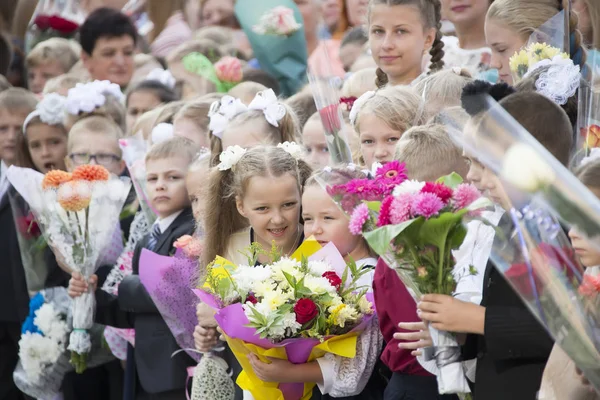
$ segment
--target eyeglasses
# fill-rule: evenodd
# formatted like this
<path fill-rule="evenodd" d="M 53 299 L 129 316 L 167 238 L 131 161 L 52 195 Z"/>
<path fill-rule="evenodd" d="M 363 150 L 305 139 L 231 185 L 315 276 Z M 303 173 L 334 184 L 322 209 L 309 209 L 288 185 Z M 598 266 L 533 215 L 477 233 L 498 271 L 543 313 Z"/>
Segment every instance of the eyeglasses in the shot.
<path fill-rule="evenodd" d="M 89 164 L 93 159 L 96 164 L 104 166 L 110 166 L 117 162 L 121 161 L 121 157 L 114 154 L 98 153 L 100 154 L 77 153 L 73 153 L 68 156 L 74 164 L 79 165 Z"/>

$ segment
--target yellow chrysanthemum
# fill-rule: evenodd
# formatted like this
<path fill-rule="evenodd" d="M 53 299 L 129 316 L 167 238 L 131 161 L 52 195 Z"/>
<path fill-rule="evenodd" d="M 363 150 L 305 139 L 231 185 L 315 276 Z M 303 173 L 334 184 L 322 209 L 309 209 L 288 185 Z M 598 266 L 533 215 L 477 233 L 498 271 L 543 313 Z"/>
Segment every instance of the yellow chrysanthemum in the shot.
<path fill-rule="evenodd" d="M 509 63 L 511 71 L 515 74 L 520 78 L 522 78 L 528 70 L 529 66 L 529 53 L 525 50 L 521 50 L 514 55 L 510 58 Z"/>

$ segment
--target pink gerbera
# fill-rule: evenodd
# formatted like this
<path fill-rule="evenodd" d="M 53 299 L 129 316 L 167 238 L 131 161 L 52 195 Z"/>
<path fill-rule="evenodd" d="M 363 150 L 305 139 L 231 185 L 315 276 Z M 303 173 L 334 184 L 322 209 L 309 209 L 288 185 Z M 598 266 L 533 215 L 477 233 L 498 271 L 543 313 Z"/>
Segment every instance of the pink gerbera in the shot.
<path fill-rule="evenodd" d="M 387 196 L 382 202 L 380 207 L 379 218 L 378 216 L 377 226 L 380 227 L 385 226 L 391 224 L 390 215 L 391 209 L 391 205 L 394 200 L 394 196 Z"/>
<path fill-rule="evenodd" d="M 460 184 L 454 192 L 455 210 L 459 210 L 463 209 L 467 207 L 482 196 L 478 189 L 474 186 L 470 184 Z"/>
<path fill-rule="evenodd" d="M 427 219 L 438 214 L 444 207 L 444 203 L 436 194 L 430 193 L 424 192 L 426 193 L 418 193 L 414 198 L 412 202 L 412 209 L 414 210 L 414 214 L 425 217 Z"/>
<path fill-rule="evenodd" d="M 421 191 L 423 193 L 432 193 L 438 196 L 442 200 L 444 204 L 447 204 L 453 196 L 453 190 L 447 186 L 443 184 L 439 183 L 426 182 L 424 186 Z"/>
<path fill-rule="evenodd" d="M 408 220 L 411 219 L 412 210 L 412 206 L 414 198 L 413 194 L 406 193 L 401 196 L 393 198 L 393 200 L 390 205 L 390 222 L 393 224 L 399 224 Z"/>
<path fill-rule="evenodd" d="M 363 227 L 368 220 L 370 212 L 366 204 L 363 203 L 357 206 L 353 212 L 350 220 L 349 227 L 350 232 L 354 235 L 358 235 L 362 234 Z"/>
<path fill-rule="evenodd" d="M 402 163 L 396 160 L 396 161 L 389 162 L 377 169 L 376 174 L 376 178 L 392 179 L 396 179 L 401 178 L 406 179 L 407 177 L 405 171 L 405 163 Z"/>

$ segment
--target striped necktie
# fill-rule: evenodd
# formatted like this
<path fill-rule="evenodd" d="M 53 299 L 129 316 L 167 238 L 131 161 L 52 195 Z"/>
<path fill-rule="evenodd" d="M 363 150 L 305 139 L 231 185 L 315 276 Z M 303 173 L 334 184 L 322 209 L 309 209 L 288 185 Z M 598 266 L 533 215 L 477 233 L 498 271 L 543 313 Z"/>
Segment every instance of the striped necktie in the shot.
<path fill-rule="evenodd" d="M 157 223 L 155 223 L 151 232 L 150 239 L 149 237 L 148 244 L 148 249 L 152 251 L 154 251 L 161 233 L 160 225 Z"/>

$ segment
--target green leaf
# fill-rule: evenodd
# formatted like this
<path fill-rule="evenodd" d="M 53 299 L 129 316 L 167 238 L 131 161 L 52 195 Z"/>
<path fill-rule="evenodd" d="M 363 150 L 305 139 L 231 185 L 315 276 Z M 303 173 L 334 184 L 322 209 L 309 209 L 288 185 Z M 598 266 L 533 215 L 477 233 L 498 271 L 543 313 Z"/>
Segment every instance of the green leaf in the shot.
<path fill-rule="evenodd" d="M 380 213 L 381 206 L 381 202 L 377 201 L 368 201 L 364 203 L 366 203 L 369 209 L 370 210 L 378 213 L 379 211 Z"/>
<path fill-rule="evenodd" d="M 432 218 L 425 220 L 420 230 L 419 235 L 420 240 L 425 243 L 433 245 L 439 248 L 444 248 L 449 232 L 456 228 L 457 224 L 460 224 L 462 219 L 462 212 L 454 213 L 448 213 L 442 213 L 439 217 Z"/>
<path fill-rule="evenodd" d="M 295 277 L 284 271 L 282 271 L 283 274 L 288 283 L 292 289 L 296 292 L 297 290 L 297 283 L 298 283 Z"/>
<path fill-rule="evenodd" d="M 466 208 L 467 211 L 475 211 L 480 209 L 489 207 L 489 206 L 493 205 L 492 201 L 484 197 L 480 197 L 480 198 L 476 200 L 467 207 Z"/>
<path fill-rule="evenodd" d="M 437 180 L 436 183 L 441 183 L 453 189 L 454 189 L 463 182 L 463 181 L 462 177 L 455 172 L 454 172 L 450 174 L 442 177 Z"/>
<path fill-rule="evenodd" d="M 388 225 L 363 234 L 369 245 L 376 253 L 380 255 L 385 254 L 388 250 L 391 242 L 400 234 L 414 223 L 417 219 L 413 219 L 397 225 Z"/>

